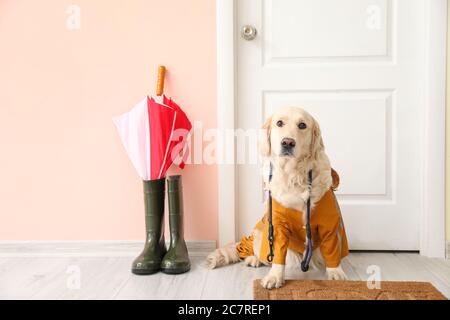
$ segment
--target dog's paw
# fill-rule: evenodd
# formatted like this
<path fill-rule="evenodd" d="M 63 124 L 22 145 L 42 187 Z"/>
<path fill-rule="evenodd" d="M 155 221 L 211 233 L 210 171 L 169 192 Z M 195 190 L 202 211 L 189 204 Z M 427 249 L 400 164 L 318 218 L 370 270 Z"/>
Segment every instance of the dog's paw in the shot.
<path fill-rule="evenodd" d="M 284 283 L 284 279 L 281 277 L 269 273 L 261 280 L 261 284 L 264 288 L 269 289 L 276 288 L 280 288 Z"/>
<path fill-rule="evenodd" d="M 256 268 L 261 266 L 261 263 L 257 256 L 249 256 L 247 257 L 246 257 L 244 261 L 246 265 L 250 267 L 254 267 Z"/>
<path fill-rule="evenodd" d="M 265 289 L 280 288 L 284 283 L 284 265 L 272 265 L 271 269 L 267 275 L 261 280 L 261 284 Z"/>
<path fill-rule="evenodd" d="M 326 268 L 326 272 L 327 274 L 328 280 L 346 280 L 348 279 L 345 273 L 342 269 L 340 265 L 338 267 L 334 268 Z"/>

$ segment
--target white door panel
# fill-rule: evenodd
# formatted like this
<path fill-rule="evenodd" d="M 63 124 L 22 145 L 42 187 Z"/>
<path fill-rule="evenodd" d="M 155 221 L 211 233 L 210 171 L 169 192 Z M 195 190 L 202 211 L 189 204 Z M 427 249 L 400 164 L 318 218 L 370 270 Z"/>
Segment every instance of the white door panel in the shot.
<path fill-rule="evenodd" d="M 363 58 L 370 57 L 374 58 L 387 57 L 390 49 L 388 27 L 389 12 L 387 0 L 338 0 L 318 0 L 314 1 L 306 0 L 265 0 L 262 15 L 262 27 L 264 31 L 264 52 L 267 58 L 265 62 L 273 60 L 284 61 L 309 58 L 324 60 L 338 58 Z"/>
<path fill-rule="evenodd" d="M 320 123 L 327 153 L 333 166 L 341 176 L 341 184 L 337 193 L 348 235 L 351 249 L 396 250 L 419 250 L 419 218 L 421 211 L 421 179 L 422 122 L 423 106 L 420 102 L 423 92 L 423 26 L 422 13 L 424 0 L 243 0 L 238 2 L 237 19 L 238 30 L 244 25 L 253 25 L 258 31 L 257 37 L 250 42 L 238 37 L 237 69 L 238 73 L 238 127 L 245 129 L 260 127 L 266 117 L 282 106 L 301 106 L 311 113 Z M 238 165 L 238 235 L 248 234 L 265 211 L 265 202 L 261 188 L 261 170 L 257 164 Z"/>

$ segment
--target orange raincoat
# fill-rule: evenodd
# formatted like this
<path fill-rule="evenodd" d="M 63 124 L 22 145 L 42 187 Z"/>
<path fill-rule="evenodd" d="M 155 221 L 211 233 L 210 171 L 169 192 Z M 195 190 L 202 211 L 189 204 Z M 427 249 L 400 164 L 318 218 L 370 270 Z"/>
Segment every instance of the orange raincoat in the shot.
<path fill-rule="evenodd" d="M 311 211 L 311 228 L 313 245 L 313 249 L 319 248 L 327 267 L 332 268 L 339 266 L 342 258 L 348 255 L 348 246 L 344 227 L 339 206 L 336 199 L 334 192 L 339 183 L 339 177 L 336 172 L 332 169 L 333 185 L 314 206 Z M 303 221 L 303 213 L 299 211 L 281 206 L 278 202 L 273 199 L 272 206 L 272 219 L 274 234 L 274 243 L 273 247 L 274 251 L 273 264 L 285 264 L 287 252 L 288 248 L 301 254 L 305 253 L 306 232 Z M 268 216 L 269 212 L 267 211 L 263 218 L 254 228 L 262 231 L 262 241 L 259 259 L 266 262 L 269 253 L 268 230 Z M 251 236 L 242 238 L 241 242 L 237 245 L 237 249 L 240 259 L 253 255 L 253 235 Z"/>

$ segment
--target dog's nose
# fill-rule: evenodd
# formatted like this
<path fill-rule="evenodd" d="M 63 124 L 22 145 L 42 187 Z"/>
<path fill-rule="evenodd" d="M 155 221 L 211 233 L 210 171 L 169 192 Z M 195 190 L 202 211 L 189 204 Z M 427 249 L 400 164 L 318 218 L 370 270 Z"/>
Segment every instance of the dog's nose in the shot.
<path fill-rule="evenodd" d="M 295 147 L 296 143 L 294 139 L 290 138 L 283 138 L 281 142 L 282 147 L 287 148 L 291 148 Z"/>

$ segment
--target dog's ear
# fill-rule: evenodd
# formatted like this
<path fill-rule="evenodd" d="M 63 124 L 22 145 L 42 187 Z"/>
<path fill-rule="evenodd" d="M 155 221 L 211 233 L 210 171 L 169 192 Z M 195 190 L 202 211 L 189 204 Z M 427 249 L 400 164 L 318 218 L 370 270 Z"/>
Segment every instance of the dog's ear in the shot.
<path fill-rule="evenodd" d="M 319 156 L 319 153 L 324 151 L 324 146 L 321 134 L 321 131 L 319 126 L 316 120 L 313 121 L 312 135 L 310 148 L 310 157 L 315 160 L 317 160 Z"/>
<path fill-rule="evenodd" d="M 259 150 L 262 156 L 268 157 L 270 155 L 271 151 L 271 145 L 270 141 L 271 129 L 272 117 L 269 117 L 264 123 L 260 131 L 259 140 Z"/>

